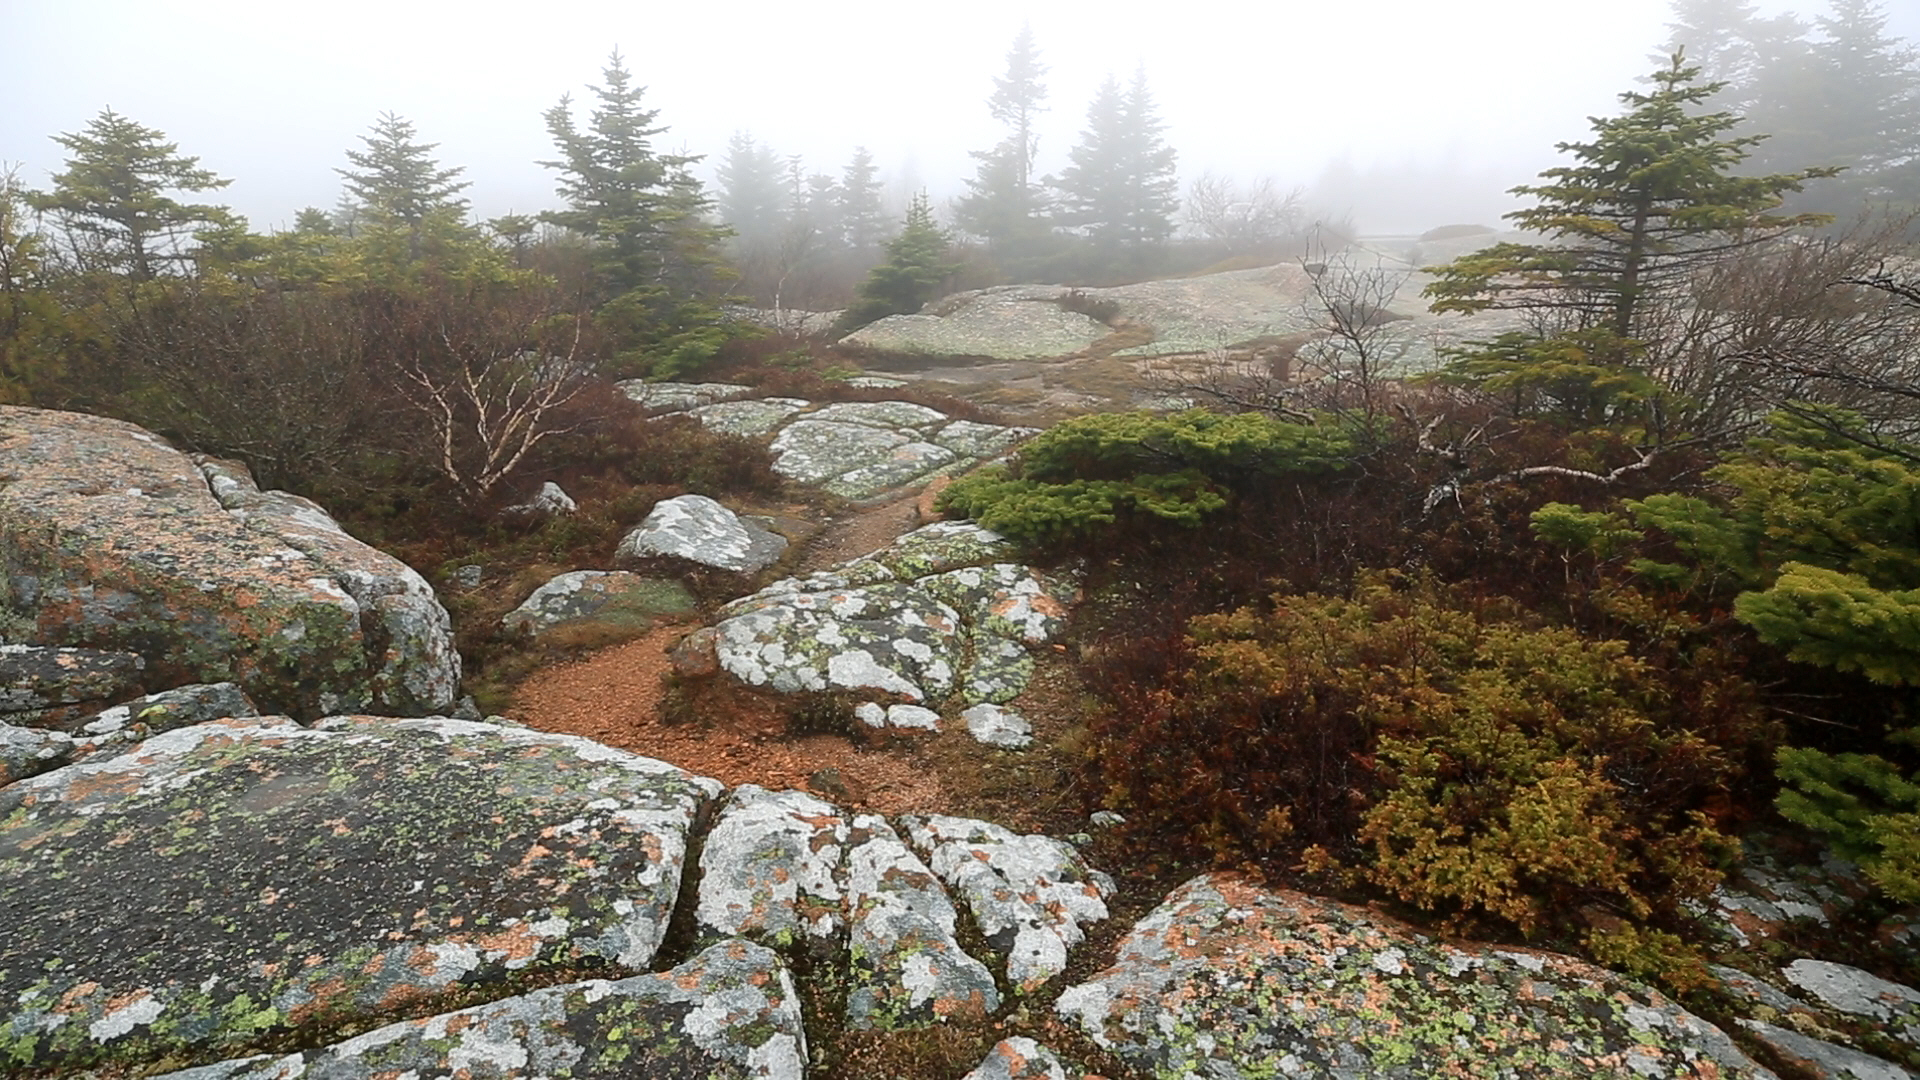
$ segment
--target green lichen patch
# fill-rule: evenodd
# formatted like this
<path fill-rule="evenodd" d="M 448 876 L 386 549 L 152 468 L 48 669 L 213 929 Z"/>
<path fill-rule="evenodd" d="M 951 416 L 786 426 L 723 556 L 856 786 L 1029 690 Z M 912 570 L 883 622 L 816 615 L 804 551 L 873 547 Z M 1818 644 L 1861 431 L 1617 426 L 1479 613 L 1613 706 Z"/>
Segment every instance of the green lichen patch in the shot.
<path fill-rule="evenodd" d="M 1394 1077 L 1682 1077 L 1723 1080 L 1774 1075 L 1742 1054 L 1726 1034 L 1643 985 L 1571 958 L 1538 952 L 1449 946 L 1363 910 L 1290 892 L 1265 890 L 1235 875 L 1213 873 L 1179 888 L 1129 933 L 1112 968 L 1060 995 L 1055 1011 L 1145 1074 L 1158 1078 L 1227 1075 L 1261 1078 L 1295 1075 Z"/>
<path fill-rule="evenodd" d="M 743 941 L 720 942 L 668 972 L 613 981 L 599 980 L 563 985 L 480 1006 L 379 1028 L 333 1046 L 279 1057 L 265 1056 L 231 1061 L 170 1074 L 161 1080 L 275 1080 L 293 1075 L 318 1080 L 365 1080 L 403 1076 L 541 1077 L 564 1076 L 577 1080 L 638 1077 L 681 1077 L 713 1080 L 800 1080 L 807 1055 L 798 1002 L 789 975 L 773 952 Z"/>
<path fill-rule="evenodd" d="M 679 890 L 689 827 L 721 785 L 670 766 L 572 737 L 464 721 L 333 718 L 308 729 L 270 718 L 225 720 L 154 735 L 120 757 L 72 765 L 0 789 L 0 906 L 10 925 L 0 941 L 0 1067 L 68 1068 L 177 1053 L 208 1057 L 272 1031 L 381 1015 L 523 972 L 558 966 L 646 967 L 658 948 Z"/>

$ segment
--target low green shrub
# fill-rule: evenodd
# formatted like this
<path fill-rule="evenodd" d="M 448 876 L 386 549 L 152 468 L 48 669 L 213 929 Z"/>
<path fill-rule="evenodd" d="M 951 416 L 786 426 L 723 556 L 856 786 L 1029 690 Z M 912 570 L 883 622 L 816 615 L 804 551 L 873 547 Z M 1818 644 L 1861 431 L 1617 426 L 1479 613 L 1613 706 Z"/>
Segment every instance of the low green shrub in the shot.
<path fill-rule="evenodd" d="M 1344 430 L 1286 421 L 1261 413 L 1227 415 L 1198 409 L 1169 414 L 1140 411 L 1082 416 L 1053 427 L 1026 444 L 1011 467 L 985 470 L 955 482 L 942 494 L 940 508 L 967 516 L 1028 546 L 1045 547 L 1094 540 L 1113 526 L 1145 520 L 1191 527 L 1231 505 L 1236 496 L 1284 475 L 1332 472 L 1345 466 L 1352 444 Z"/>

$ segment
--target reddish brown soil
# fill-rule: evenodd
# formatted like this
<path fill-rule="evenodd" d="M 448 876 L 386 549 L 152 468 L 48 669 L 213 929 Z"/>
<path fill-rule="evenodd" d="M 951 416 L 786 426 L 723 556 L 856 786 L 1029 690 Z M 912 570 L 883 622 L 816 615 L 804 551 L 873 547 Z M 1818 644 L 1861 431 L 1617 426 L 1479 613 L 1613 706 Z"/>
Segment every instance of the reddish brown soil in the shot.
<path fill-rule="evenodd" d="M 770 709 L 746 709 L 669 724 L 662 720 L 663 678 L 671 669 L 667 653 L 691 627 L 683 625 L 655 630 L 642 637 L 539 672 L 520 685 L 509 716 L 539 730 L 573 734 L 668 762 L 732 786 L 748 782 L 772 789 L 810 789 L 827 798 L 889 814 L 941 810 L 945 797 L 937 775 L 914 760 L 918 755 L 898 749 L 868 748 L 837 734 L 787 735 L 783 720 Z M 877 550 L 920 522 L 914 498 L 910 498 L 828 523 L 799 560 L 798 572 L 823 568 Z"/>

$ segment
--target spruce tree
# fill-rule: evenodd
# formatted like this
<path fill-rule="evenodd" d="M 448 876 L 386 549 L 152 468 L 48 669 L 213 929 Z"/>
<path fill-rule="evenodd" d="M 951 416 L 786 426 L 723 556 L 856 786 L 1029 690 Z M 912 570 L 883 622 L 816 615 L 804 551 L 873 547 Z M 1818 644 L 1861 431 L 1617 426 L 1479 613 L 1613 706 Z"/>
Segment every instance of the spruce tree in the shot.
<path fill-rule="evenodd" d="M 570 97 L 545 112 L 545 122 L 560 156 L 540 163 L 558 173 L 557 188 L 568 208 L 541 214 L 542 220 L 573 231 L 592 242 L 595 254 L 597 319 L 621 347 L 620 365 L 630 371 L 687 371 L 709 358 L 724 338 L 716 310 L 706 300 L 721 278 L 718 247 L 724 234 L 706 221 L 709 200 L 689 168 L 699 157 L 656 153 L 652 141 L 668 129 L 658 122 L 658 111 L 642 107 L 644 88 L 635 85 L 617 50 L 603 71 L 603 85 L 591 87 L 596 103 L 583 130 L 575 121 Z"/>
<path fill-rule="evenodd" d="M 915 313 L 938 295 L 939 288 L 961 267 L 951 257 L 951 236 L 935 222 L 924 192 L 912 199 L 902 232 L 888 244 L 886 261 L 872 270 L 859 289 L 859 299 L 842 319 L 842 327 L 849 330 L 892 314 Z"/>
<path fill-rule="evenodd" d="M 1543 171 L 1541 184 L 1516 187 L 1512 193 L 1532 197 L 1536 205 L 1506 215 L 1507 220 L 1552 242 L 1541 244 L 1501 243 L 1440 266 L 1426 292 L 1436 312 L 1476 312 L 1491 309 L 1525 309 L 1557 313 L 1574 328 L 1601 327 L 1626 340 L 1644 339 L 1651 299 L 1683 289 L 1693 273 L 1797 227 L 1822 221 L 1818 216 L 1777 214 L 1783 196 L 1836 171 L 1824 167 L 1762 176 L 1737 176 L 1735 170 L 1764 136 L 1726 137 L 1740 120 L 1730 113 L 1698 111 L 1722 86 L 1696 82 L 1699 72 L 1675 53 L 1666 68 L 1653 74 L 1653 92 L 1629 91 L 1619 96 L 1628 109 L 1620 116 L 1594 119 L 1591 142 L 1558 144 L 1576 163 Z"/>
<path fill-rule="evenodd" d="M 789 196 L 785 164 L 779 156 L 745 132 L 736 132 L 729 141 L 727 150 L 716 170 L 717 186 L 715 205 L 720 221 L 733 231 L 737 247 L 749 249 L 778 241 L 791 200 Z"/>
<path fill-rule="evenodd" d="M 856 253 L 867 253 L 878 249 L 885 238 L 886 218 L 882 187 L 872 155 L 863 147 L 856 147 L 853 158 L 844 168 L 840 182 L 835 190 L 835 212 L 845 243 Z"/>
<path fill-rule="evenodd" d="M 418 144 L 413 123 L 387 111 L 376 120 L 371 134 L 360 137 L 365 149 L 345 151 L 352 168 L 335 169 L 342 178 L 347 196 L 360 206 L 368 235 L 362 237 L 363 247 L 380 248 L 384 239 L 403 241 L 405 263 L 419 263 L 428 248 L 430 233 L 439 247 L 471 237 L 462 222 L 468 203 L 457 194 L 469 185 L 456 179 L 464 170 L 460 167 L 442 168 L 432 154 L 438 144 Z"/>
<path fill-rule="evenodd" d="M 968 180 L 969 191 L 955 205 L 956 218 L 961 227 L 998 249 L 1027 247 L 1047 228 L 1041 221 L 1046 203 L 1031 174 L 1038 148 L 1037 117 L 1045 108 L 1046 89 L 1041 80 L 1047 70 L 1040 60 L 1030 27 L 1023 27 L 1008 52 L 1006 74 L 994 78 L 995 90 L 988 100 L 989 114 L 1009 127 L 1007 136 L 991 150 L 971 152 L 978 163 L 975 176 Z"/>
<path fill-rule="evenodd" d="M 1174 232 L 1174 215 L 1179 209 L 1174 150 L 1160 137 L 1165 126 L 1158 120 L 1143 70 L 1138 70 L 1126 90 L 1110 75 L 1103 81 L 1088 109 L 1088 127 L 1070 153 L 1070 163 L 1055 182 L 1060 208 L 1055 219 L 1068 227 L 1082 229 L 1098 243 L 1141 245 L 1162 242 Z"/>
<path fill-rule="evenodd" d="M 94 118 L 82 132 L 58 134 L 52 138 L 71 153 L 50 192 L 33 194 L 28 200 L 37 211 L 55 216 L 82 258 L 97 258 L 140 282 L 154 278 L 163 264 L 189 259 L 185 241 L 196 231 L 230 222 L 231 217 L 225 207 L 179 201 L 170 192 L 196 193 L 224 188 L 230 181 L 198 166 L 199 158 L 179 155 L 177 144 L 166 141 L 162 133 L 107 109 Z"/>

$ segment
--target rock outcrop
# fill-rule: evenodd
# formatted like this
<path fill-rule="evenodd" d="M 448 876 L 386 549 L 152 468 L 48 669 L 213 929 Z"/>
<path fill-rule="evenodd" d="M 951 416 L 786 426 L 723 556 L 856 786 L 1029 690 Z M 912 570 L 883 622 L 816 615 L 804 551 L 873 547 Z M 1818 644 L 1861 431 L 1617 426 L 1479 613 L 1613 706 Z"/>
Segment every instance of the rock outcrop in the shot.
<path fill-rule="evenodd" d="M 1022 690 L 1034 669 L 1029 649 L 1048 642 L 1062 629 L 1071 587 L 1027 567 L 1002 561 L 1010 551 L 999 535 L 967 523 L 939 522 L 904 535 L 887 549 L 829 570 L 781 581 L 721 609 L 715 645 L 720 667 L 743 683 L 780 692 L 847 690 L 894 697 L 921 705 L 957 694 L 967 703 L 1007 701 Z"/>
<path fill-rule="evenodd" d="M 693 416 L 709 429 L 740 436 L 770 436 L 775 472 L 797 482 L 816 485 L 833 494 L 857 501 L 872 500 L 943 474 L 957 472 L 1005 453 L 1035 430 L 954 419 L 935 409 L 903 401 L 849 402 L 820 405 L 801 399 L 779 397 L 744 399 L 749 387 L 726 384 L 621 384 L 650 407 Z"/>
<path fill-rule="evenodd" d="M 695 820 L 720 791 L 718 782 L 574 737 L 458 720 L 340 717 L 306 729 L 280 718 L 226 720 L 157 734 L 118 757 L 72 765 L 0 788 L 0 907 L 9 929 L 0 940 L 0 1059 L 26 1067 L 69 1069 L 176 1053 L 210 1055 L 271 1029 L 381 1014 L 401 1003 L 425 1003 L 545 968 L 601 963 L 644 971 L 666 933 Z"/>
<path fill-rule="evenodd" d="M 1231 874 L 1198 877 L 1178 889 L 1128 933 L 1111 968 L 1060 995 L 1055 1010 L 1142 1073 L 1155 1076 L 1280 1075 L 1569 1077 L 1574 1076 L 1694 1076 L 1771 1078 L 1774 1074 L 1745 1055 L 1725 1033 L 1643 985 L 1571 958 L 1538 952 L 1448 945 L 1357 908 L 1286 891 L 1264 889 Z"/>
<path fill-rule="evenodd" d="M 632 1077 L 681 1077 L 719 1080 L 802 1080 L 807 1054 L 798 999 L 791 977 L 773 952 L 737 941 L 716 944 L 684 963 L 660 974 L 565 984 L 479 1006 L 378 1028 L 330 1047 L 281 1056 L 258 1056 L 168 1074 L 163 1080 L 368 1080 L 404 1076 L 568 1077 L 572 1080 L 619 1080 Z"/>
<path fill-rule="evenodd" d="M 145 658 L 149 685 L 235 681 L 264 706 L 310 717 L 338 711 L 432 712 L 453 704 L 460 672 L 446 613 L 423 578 L 403 564 L 352 539 L 317 505 L 293 495 L 257 490 L 241 468 L 220 462 L 197 463 L 133 424 L 84 415 L 4 406 L 0 416 L 0 564 L 6 609 L 28 642 L 134 652 Z"/>

